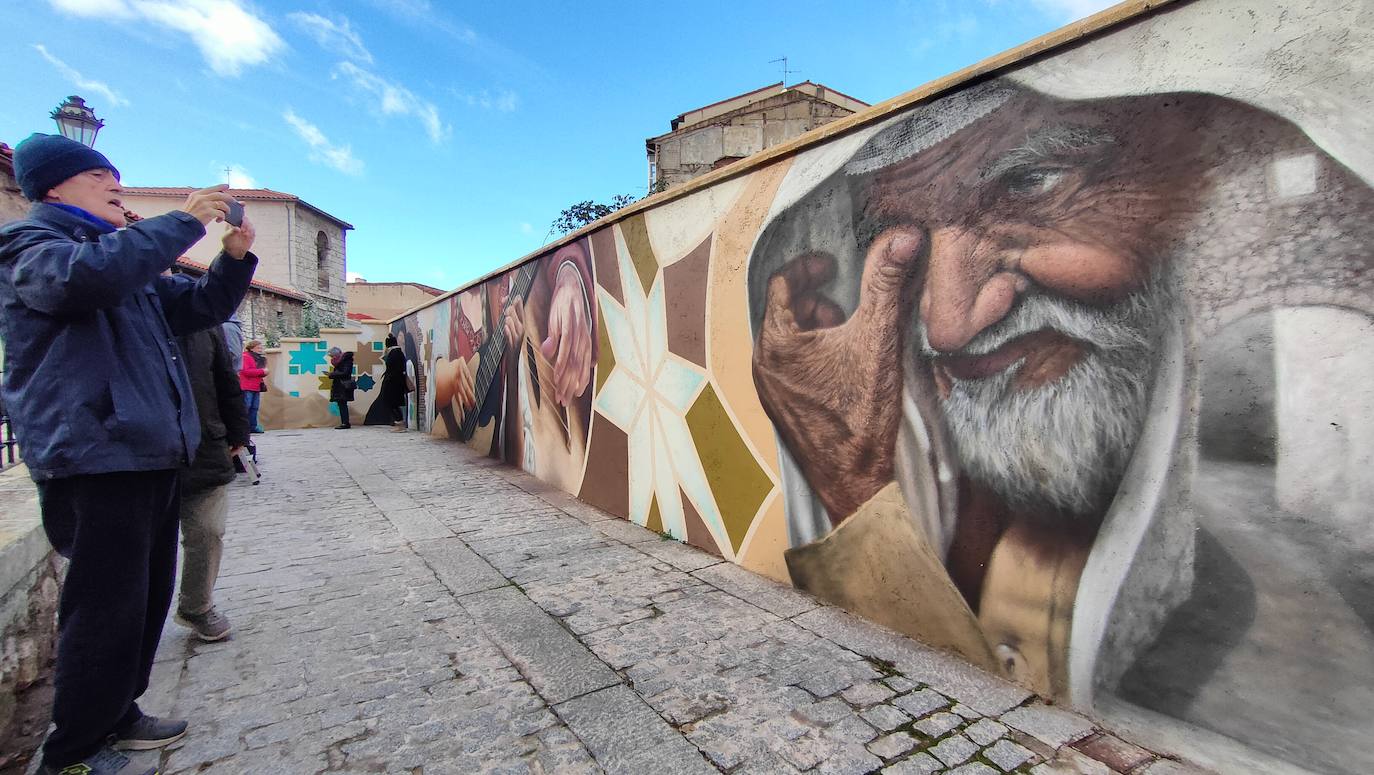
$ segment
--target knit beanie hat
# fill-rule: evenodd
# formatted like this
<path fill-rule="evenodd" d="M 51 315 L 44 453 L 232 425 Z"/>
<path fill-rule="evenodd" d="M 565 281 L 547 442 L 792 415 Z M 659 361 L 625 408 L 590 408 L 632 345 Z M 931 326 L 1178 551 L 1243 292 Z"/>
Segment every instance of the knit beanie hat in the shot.
<path fill-rule="evenodd" d="M 118 180 L 120 176 L 118 171 L 103 154 L 80 143 L 62 136 L 34 133 L 14 148 L 13 160 L 16 179 L 24 196 L 31 201 L 39 201 L 54 187 L 72 176 L 91 169 L 104 168 L 110 169 Z"/>

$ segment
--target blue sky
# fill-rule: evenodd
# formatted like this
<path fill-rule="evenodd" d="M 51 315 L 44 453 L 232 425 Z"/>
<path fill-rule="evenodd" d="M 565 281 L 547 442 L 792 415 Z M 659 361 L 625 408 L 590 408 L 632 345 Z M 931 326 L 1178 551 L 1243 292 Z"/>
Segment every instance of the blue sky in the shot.
<path fill-rule="evenodd" d="M 1106 0 L 961 0 L 631 3 L 447 3 L 411 0 L 37 0 L 8 7 L 0 54 L 8 72 L 0 84 L 0 139 L 13 145 L 34 131 L 56 131 L 47 114 L 68 94 L 81 94 L 107 123 L 96 144 L 121 170 L 125 184 L 142 186 L 213 185 L 232 166 L 235 186 L 252 185 L 290 192 L 355 225 L 348 244 L 349 270 L 373 281 L 414 280 L 449 289 L 539 247 L 560 210 L 575 201 L 646 192 L 645 138 L 666 132 L 677 114 L 781 79 L 779 66 L 768 61 L 786 55 L 795 80 L 813 80 L 873 104 L 1110 5 Z"/>

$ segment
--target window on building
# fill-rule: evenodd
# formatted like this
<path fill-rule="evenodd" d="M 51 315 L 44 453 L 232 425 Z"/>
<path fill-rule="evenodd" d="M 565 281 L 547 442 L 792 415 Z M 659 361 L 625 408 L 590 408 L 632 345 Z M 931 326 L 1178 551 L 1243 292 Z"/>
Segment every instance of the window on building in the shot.
<path fill-rule="evenodd" d="M 329 239 L 323 230 L 317 232 L 316 240 L 318 285 L 319 290 L 328 291 L 330 287 L 330 274 L 328 265 Z"/>

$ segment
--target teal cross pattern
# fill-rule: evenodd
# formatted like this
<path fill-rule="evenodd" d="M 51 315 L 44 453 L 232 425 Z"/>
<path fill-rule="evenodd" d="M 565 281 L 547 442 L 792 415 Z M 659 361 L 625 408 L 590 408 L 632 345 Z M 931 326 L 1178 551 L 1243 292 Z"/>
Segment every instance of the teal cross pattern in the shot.
<path fill-rule="evenodd" d="M 382 351 L 384 348 L 384 342 L 375 341 L 371 343 L 373 351 Z"/>
<path fill-rule="evenodd" d="M 358 377 L 356 381 L 357 388 L 365 392 L 369 391 L 375 386 L 375 379 L 369 374 L 365 374 Z"/>
<path fill-rule="evenodd" d="M 325 343 L 317 343 L 305 342 L 298 344 L 295 350 L 290 350 L 289 372 L 293 374 L 316 373 L 316 369 L 325 365 L 326 360 Z"/>
<path fill-rule="evenodd" d="M 298 391 L 292 391 L 288 394 L 292 397 L 299 398 L 300 396 L 300 392 Z"/>

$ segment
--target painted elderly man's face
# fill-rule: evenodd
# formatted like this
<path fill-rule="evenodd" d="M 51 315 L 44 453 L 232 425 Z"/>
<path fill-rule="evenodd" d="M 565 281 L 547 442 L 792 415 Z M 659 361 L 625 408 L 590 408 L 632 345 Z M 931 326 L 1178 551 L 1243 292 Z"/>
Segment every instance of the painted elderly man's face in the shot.
<path fill-rule="evenodd" d="M 1100 513 L 1120 478 L 1140 430 L 1166 320 L 1172 310 L 1168 266 L 1177 230 L 1196 199 L 1196 155 L 1182 111 L 1166 112 L 1167 102 L 1062 103 L 1024 94 L 942 142 L 878 173 L 864 205 L 864 220 L 872 233 L 896 226 L 919 226 L 928 236 L 928 255 L 921 266 L 919 313 L 914 323 L 915 349 L 933 372 L 945 418 L 966 472 L 1016 505 L 1042 511 L 1083 515 Z"/>

